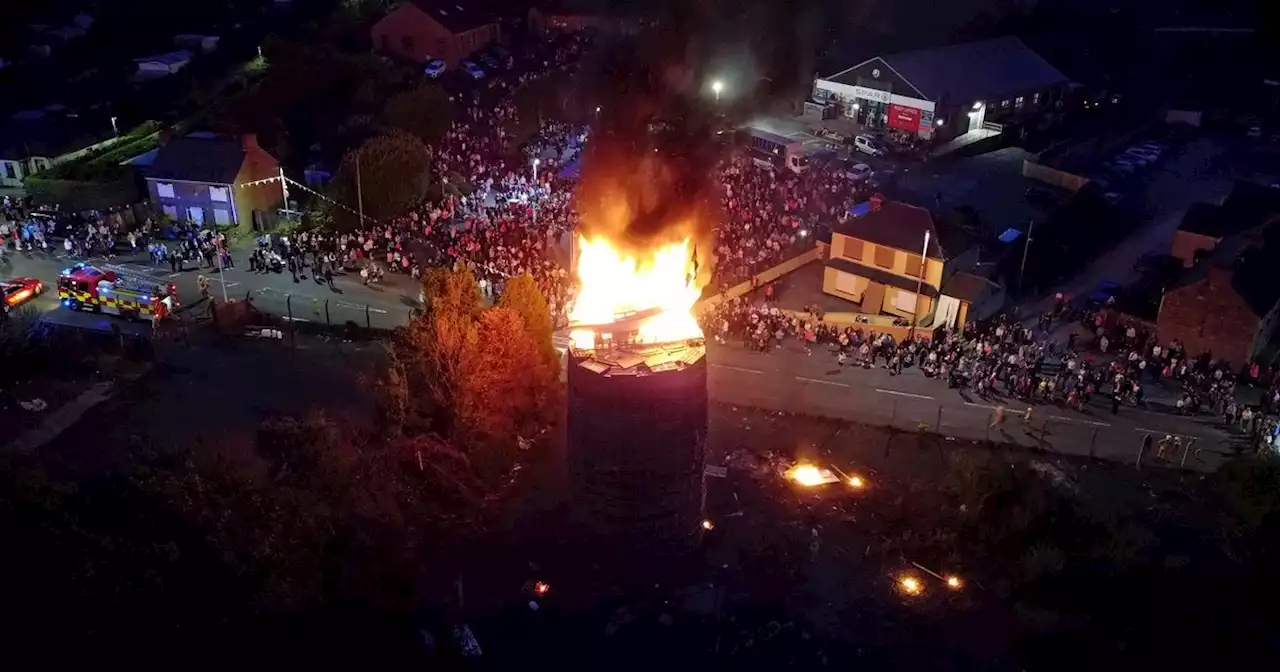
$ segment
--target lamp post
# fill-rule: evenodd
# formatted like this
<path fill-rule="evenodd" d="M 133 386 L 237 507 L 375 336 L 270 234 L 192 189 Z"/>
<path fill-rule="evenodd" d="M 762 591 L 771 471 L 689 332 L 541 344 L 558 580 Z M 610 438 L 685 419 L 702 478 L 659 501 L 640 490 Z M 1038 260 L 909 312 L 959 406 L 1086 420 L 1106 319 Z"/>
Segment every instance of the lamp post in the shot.
<path fill-rule="evenodd" d="M 1023 289 L 1025 269 L 1030 245 L 1032 241 L 1032 234 L 1034 227 L 1034 220 L 1030 220 L 1024 243 L 1024 250 L 1021 261 L 1019 271 L 1019 292 Z"/>
<path fill-rule="evenodd" d="M 117 137 L 119 136 L 118 127 L 117 123 L 118 119 L 116 116 L 110 117 L 110 122 L 113 130 L 113 134 Z"/>
<path fill-rule="evenodd" d="M 540 162 L 540 158 L 534 158 L 532 162 L 533 190 L 531 195 L 532 207 L 532 223 L 536 228 L 538 181 L 538 169 Z"/>
<path fill-rule="evenodd" d="M 719 80 L 714 80 L 712 83 L 712 89 L 714 93 L 717 104 L 720 100 L 720 95 L 723 89 L 723 83 Z"/>
<path fill-rule="evenodd" d="M 913 308 L 913 317 L 908 340 L 914 339 L 919 319 L 919 300 L 922 289 L 923 278 L 927 265 L 927 254 L 931 231 L 926 230 L 924 240 L 921 256 L 920 271 L 917 278 L 917 286 L 915 294 L 915 302 Z"/>

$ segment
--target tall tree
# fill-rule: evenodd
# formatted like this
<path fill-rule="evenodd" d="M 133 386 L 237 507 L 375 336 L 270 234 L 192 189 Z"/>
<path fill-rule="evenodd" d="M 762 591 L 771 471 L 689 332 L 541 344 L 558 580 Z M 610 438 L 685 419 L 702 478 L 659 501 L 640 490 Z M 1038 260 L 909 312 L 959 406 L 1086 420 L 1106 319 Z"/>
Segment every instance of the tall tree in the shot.
<path fill-rule="evenodd" d="M 554 370 L 559 369 L 560 359 L 553 345 L 553 326 L 547 301 L 530 274 L 526 273 L 508 280 L 499 298 L 498 306 L 515 311 L 522 318 L 526 333 L 541 356 L 542 361 Z"/>
<path fill-rule="evenodd" d="M 346 153 L 332 188 L 336 200 L 352 208 L 362 203 L 365 217 L 383 219 L 401 215 L 424 199 L 429 182 L 430 156 L 428 148 L 416 136 L 403 131 L 394 130 L 368 139 L 359 148 Z M 358 219 L 347 211 L 337 216 L 338 225 L 353 227 Z"/>
<path fill-rule="evenodd" d="M 414 135 L 424 142 L 429 143 L 436 142 L 448 127 L 452 118 L 452 108 L 449 99 L 438 86 L 425 83 L 399 94 L 387 101 L 382 116 L 384 123 L 393 128 L 405 131 Z"/>

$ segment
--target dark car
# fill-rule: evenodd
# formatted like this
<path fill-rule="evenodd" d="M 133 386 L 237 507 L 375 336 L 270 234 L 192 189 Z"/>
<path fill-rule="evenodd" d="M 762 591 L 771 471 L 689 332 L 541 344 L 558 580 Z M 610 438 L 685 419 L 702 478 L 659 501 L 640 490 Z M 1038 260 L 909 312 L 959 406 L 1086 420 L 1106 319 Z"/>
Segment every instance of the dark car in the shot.
<path fill-rule="evenodd" d="M 485 67 L 491 71 L 495 71 L 501 69 L 500 60 L 490 53 L 486 52 L 481 52 L 477 58 Z"/>

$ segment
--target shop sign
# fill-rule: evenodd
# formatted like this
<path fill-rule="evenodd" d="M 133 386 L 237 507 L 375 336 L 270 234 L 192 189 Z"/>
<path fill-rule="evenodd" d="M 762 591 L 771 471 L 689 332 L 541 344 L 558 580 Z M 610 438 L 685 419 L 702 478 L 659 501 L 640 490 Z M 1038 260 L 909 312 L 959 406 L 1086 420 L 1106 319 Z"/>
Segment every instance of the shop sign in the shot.
<path fill-rule="evenodd" d="M 867 100 L 886 104 L 891 101 L 891 92 L 859 86 L 853 86 L 855 98 Z"/>
<path fill-rule="evenodd" d="M 888 126 L 893 129 L 913 133 L 918 133 L 921 125 L 921 110 L 914 108 L 895 104 L 891 104 L 888 109 Z"/>
<path fill-rule="evenodd" d="M 934 111 L 923 110 L 920 115 L 919 132 L 928 132 L 933 130 L 934 120 Z"/>

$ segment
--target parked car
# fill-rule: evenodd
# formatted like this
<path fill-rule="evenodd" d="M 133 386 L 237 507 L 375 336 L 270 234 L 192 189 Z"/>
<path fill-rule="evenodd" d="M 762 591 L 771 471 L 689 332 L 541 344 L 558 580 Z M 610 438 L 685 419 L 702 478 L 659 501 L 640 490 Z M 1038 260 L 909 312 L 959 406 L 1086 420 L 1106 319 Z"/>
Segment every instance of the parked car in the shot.
<path fill-rule="evenodd" d="M 0 305 L 0 312 L 7 313 L 43 293 L 44 287 L 41 281 L 36 278 L 23 276 L 5 280 L 0 280 L 0 293 L 4 297 Z"/>
<path fill-rule="evenodd" d="M 447 68 L 446 64 L 443 60 L 437 59 L 431 61 L 425 65 L 423 71 L 425 76 L 434 79 L 438 78 L 444 73 Z"/>
<path fill-rule="evenodd" d="M 500 69 L 499 60 L 489 53 L 487 52 L 481 52 L 477 57 L 483 65 L 491 71 L 495 71 Z"/>
<path fill-rule="evenodd" d="M 887 148 L 877 139 L 869 135 L 858 135 L 854 140 L 854 147 L 857 151 L 874 156 L 884 156 L 888 154 Z"/>
<path fill-rule="evenodd" d="M 485 78 L 485 72 L 472 61 L 467 60 L 460 63 L 460 68 L 473 79 L 478 80 Z"/>
<path fill-rule="evenodd" d="M 848 178 L 856 182 L 861 182 L 869 179 L 873 173 L 872 168 L 864 162 L 846 166 L 845 174 Z"/>
<path fill-rule="evenodd" d="M 1132 164 L 1139 168 L 1143 168 L 1151 164 L 1153 161 L 1145 156 L 1127 153 L 1124 153 L 1117 156 L 1115 160 L 1120 161 L 1127 162 Z"/>

